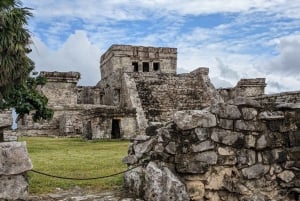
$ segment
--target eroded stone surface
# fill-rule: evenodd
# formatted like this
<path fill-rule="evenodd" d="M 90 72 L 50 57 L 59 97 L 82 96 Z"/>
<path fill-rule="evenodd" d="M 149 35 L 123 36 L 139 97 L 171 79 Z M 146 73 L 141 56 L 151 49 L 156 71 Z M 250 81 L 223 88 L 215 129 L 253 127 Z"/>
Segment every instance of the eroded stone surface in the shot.
<path fill-rule="evenodd" d="M 174 117 L 174 121 L 177 126 L 181 129 L 183 130 L 187 130 L 198 127 L 202 127 L 204 128 L 216 126 L 216 118 L 213 114 L 206 110 L 188 110 L 184 111 L 179 111 L 175 113 Z"/>
<path fill-rule="evenodd" d="M 0 175 L 15 175 L 20 174 L 32 169 L 33 167 L 27 151 L 26 142 L 6 142 L 4 143 L 0 143 Z"/>
<path fill-rule="evenodd" d="M 147 167 L 146 169 L 145 176 L 146 181 L 145 190 L 145 196 L 146 200 L 157 201 L 165 200 L 166 201 L 185 201 L 189 200 L 189 197 L 184 184 L 166 167 L 160 167 L 154 162 L 150 162 Z"/>

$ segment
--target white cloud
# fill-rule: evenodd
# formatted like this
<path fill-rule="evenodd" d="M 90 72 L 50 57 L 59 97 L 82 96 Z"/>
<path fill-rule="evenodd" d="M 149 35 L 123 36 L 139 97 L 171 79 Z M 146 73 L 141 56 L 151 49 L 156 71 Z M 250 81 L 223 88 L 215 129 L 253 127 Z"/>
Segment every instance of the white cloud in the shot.
<path fill-rule="evenodd" d="M 278 39 L 278 47 L 279 55 L 270 62 L 268 69 L 270 71 L 276 72 L 281 74 L 282 75 L 299 75 L 300 73 L 300 56 L 299 58 L 300 52 L 300 35 L 290 35 L 292 36 L 285 37 Z"/>
<path fill-rule="evenodd" d="M 82 31 L 77 31 L 71 35 L 64 43 L 61 48 L 55 51 L 48 49 L 46 45 L 38 38 L 34 37 L 33 40 L 34 43 L 32 49 L 33 50 L 29 55 L 30 59 L 31 57 L 35 63 L 36 71 L 60 71 L 64 72 L 71 71 L 77 71 L 81 73 L 81 79 L 78 84 L 85 85 L 95 85 L 100 79 L 100 72 L 99 68 L 100 58 L 100 49 L 91 43 L 87 37 L 86 32 Z"/>
<path fill-rule="evenodd" d="M 78 71 L 82 73 L 81 84 L 94 85 L 100 78 L 99 65 L 100 47 L 106 49 L 112 44 L 124 44 L 178 47 L 178 67 L 190 71 L 200 66 L 210 67 L 210 76 L 216 86 L 234 86 L 239 78 L 266 77 L 269 83 L 267 91 L 277 92 L 284 90 L 293 90 L 300 79 L 294 74 L 299 74 L 299 38 L 294 37 L 296 30 L 299 34 L 300 12 L 300 1 L 274 0 L 228 0 L 225 4 L 223 0 L 191 0 L 187 1 L 177 0 L 172 1 L 164 0 L 113 0 L 109 1 L 99 0 L 63 0 L 59 1 L 53 0 L 44 0 L 34 1 L 24 0 L 24 4 L 35 9 L 35 16 L 29 27 L 35 35 L 34 40 L 37 47 L 31 55 L 36 62 L 37 70 Z M 230 16 L 226 23 L 207 28 L 196 23 L 187 28 L 186 19 L 191 17 L 225 13 Z M 287 74 L 286 79 L 281 79 L 279 75 L 282 71 Z M 278 55 L 274 56 L 274 47 L 278 47 Z M 73 31 L 78 29 L 86 31 Z"/>

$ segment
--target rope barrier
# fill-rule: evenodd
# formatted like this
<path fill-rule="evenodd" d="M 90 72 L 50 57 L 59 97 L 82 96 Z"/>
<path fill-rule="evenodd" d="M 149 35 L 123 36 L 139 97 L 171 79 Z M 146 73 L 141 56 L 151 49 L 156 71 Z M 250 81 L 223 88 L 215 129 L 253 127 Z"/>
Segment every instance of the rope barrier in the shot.
<path fill-rule="evenodd" d="M 143 165 L 139 165 L 132 168 L 128 169 L 127 170 L 116 173 L 109 175 L 96 177 L 86 178 L 76 178 L 60 176 L 50 174 L 35 170 L 30 170 L 30 171 L 35 173 L 38 174 L 54 178 L 69 180 L 94 180 L 107 178 L 116 176 L 130 171 L 138 167 L 142 166 Z"/>

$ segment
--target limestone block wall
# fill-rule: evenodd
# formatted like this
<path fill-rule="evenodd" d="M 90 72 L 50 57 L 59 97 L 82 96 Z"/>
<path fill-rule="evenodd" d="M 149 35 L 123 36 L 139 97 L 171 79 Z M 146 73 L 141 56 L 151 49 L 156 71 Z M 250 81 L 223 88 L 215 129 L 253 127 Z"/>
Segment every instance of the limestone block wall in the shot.
<path fill-rule="evenodd" d="M 208 68 L 200 68 L 194 72 L 186 74 L 173 75 L 167 74 L 148 74 L 143 76 L 139 76 L 135 74 L 130 74 L 131 77 L 134 78 L 139 97 L 147 120 L 151 122 L 170 121 L 175 111 L 189 109 L 200 109 L 206 107 L 212 103 L 219 100 L 213 86 L 208 77 Z"/>
<path fill-rule="evenodd" d="M 155 47 L 134 46 L 128 45 L 112 45 L 101 57 L 100 66 L 101 76 L 103 80 L 112 74 L 118 71 L 129 72 L 134 72 L 133 62 L 137 63 L 137 72 L 143 72 L 143 62 L 147 62 L 149 66 L 149 72 L 168 73 L 176 74 L 177 62 L 177 48 Z M 159 63 L 159 68 L 156 70 L 154 67 L 154 63 Z"/>
<path fill-rule="evenodd" d="M 12 110 L 1 110 L 0 113 L 0 128 L 6 128 L 11 126 L 12 124 L 13 119 L 12 116 Z"/>
<path fill-rule="evenodd" d="M 18 127 L 17 132 L 19 135 L 34 136 L 57 136 L 74 135 L 78 135 L 82 134 L 82 120 L 81 113 L 89 106 L 83 105 L 67 105 L 63 106 L 55 106 L 57 107 L 52 106 L 54 113 L 53 117 L 50 121 L 43 120 L 36 122 L 33 121 L 31 115 L 27 115 L 22 119 L 18 120 Z"/>
<path fill-rule="evenodd" d="M 0 143 L 0 200 L 27 200 L 28 196 L 28 181 L 27 177 L 26 172 L 32 169 L 33 167 L 26 148 L 26 142 L 7 142 L 3 143 Z"/>
<path fill-rule="evenodd" d="M 103 104 L 100 100 L 101 95 L 100 91 L 101 92 L 100 88 L 99 88 L 95 86 L 94 87 L 88 86 L 78 86 L 76 87 L 77 93 L 77 104 Z"/>
<path fill-rule="evenodd" d="M 229 200 L 242 201 L 292 200 L 296 201 L 300 199 L 300 104 L 278 105 L 271 109 L 265 109 L 255 100 L 240 98 L 224 103 L 218 103 L 201 110 L 188 110 L 175 112 L 174 121 L 163 125 L 154 125 L 146 128 L 146 135 L 139 136 L 133 140 L 129 149 L 129 155 L 122 160 L 131 167 L 138 165 L 143 165 L 125 174 L 125 182 L 130 191 L 143 198 L 150 201 L 169 200 L 225 201 Z"/>
<path fill-rule="evenodd" d="M 300 91 L 292 91 L 290 92 L 284 92 L 275 94 L 271 94 L 263 95 L 255 97 L 255 99 L 263 105 L 269 106 L 267 105 L 273 105 L 281 103 L 300 103 Z"/>
<path fill-rule="evenodd" d="M 83 135 L 88 139 L 105 139 L 118 138 L 127 139 L 131 138 L 137 134 L 137 130 L 136 109 L 128 109 L 111 106 L 103 106 L 84 111 L 83 116 Z M 115 133 L 118 136 L 114 136 Z"/>
<path fill-rule="evenodd" d="M 77 104 L 77 93 L 76 86 L 78 81 L 81 75 L 77 72 L 47 72 L 43 71 L 39 74 L 47 79 L 47 83 L 43 86 L 40 87 L 40 89 L 44 95 L 48 98 L 48 104 L 50 107 L 53 106 L 62 105 Z"/>
<path fill-rule="evenodd" d="M 231 88 L 223 88 L 217 89 L 218 92 L 225 102 L 226 101 L 227 101 L 234 98 L 239 96 L 244 97 L 252 97 L 263 96 L 265 93 L 265 86 L 266 88 L 265 78 L 255 78 L 251 79 L 242 79 L 237 83 L 235 87 Z"/>

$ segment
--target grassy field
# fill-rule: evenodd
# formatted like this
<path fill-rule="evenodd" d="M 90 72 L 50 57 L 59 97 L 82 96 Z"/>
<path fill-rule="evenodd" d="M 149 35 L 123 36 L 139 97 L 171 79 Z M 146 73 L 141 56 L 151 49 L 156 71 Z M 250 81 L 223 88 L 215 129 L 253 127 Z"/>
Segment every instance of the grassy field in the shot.
<path fill-rule="evenodd" d="M 81 178 L 102 176 L 111 174 L 125 170 L 126 166 L 121 161 L 123 157 L 127 155 L 128 145 L 128 141 L 87 141 L 77 138 L 51 138 L 29 137 L 23 137 L 18 140 L 21 141 L 26 141 L 29 153 L 35 170 L 61 176 Z M 109 190 L 121 187 L 123 183 L 123 175 L 119 175 L 114 177 L 99 180 L 83 181 L 76 181 L 56 179 L 29 172 L 30 194 L 39 194 L 53 192 L 56 188 L 67 189 L 77 186 L 89 189 L 94 191 Z"/>

